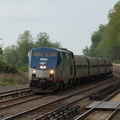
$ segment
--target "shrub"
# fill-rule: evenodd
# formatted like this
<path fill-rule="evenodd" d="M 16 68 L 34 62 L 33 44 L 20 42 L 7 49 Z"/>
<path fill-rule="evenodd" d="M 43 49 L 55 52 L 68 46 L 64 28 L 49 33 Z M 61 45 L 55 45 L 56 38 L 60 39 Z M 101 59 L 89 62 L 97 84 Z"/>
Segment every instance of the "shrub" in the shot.
<path fill-rule="evenodd" d="M 3 73 L 17 73 L 18 71 L 16 67 L 14 65 L 8 64 L 2 61 L 0 61 L 0 72 Z"/>
<path fill-rule="evenodd" d="M 29 71 L 28 70 L 28 65 L 22 67 L 21 66 L 20 71 L 25 72 Z"/>

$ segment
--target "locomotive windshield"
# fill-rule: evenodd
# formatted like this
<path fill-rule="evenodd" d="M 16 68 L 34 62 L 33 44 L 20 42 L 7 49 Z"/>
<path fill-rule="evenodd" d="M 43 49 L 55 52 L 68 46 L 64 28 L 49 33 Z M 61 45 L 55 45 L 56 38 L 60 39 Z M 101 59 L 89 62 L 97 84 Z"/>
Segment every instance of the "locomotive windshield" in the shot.
<path fill-rule="evenodd" d="M 43 52 L 32 52 L 32 56 L 37 57 L 39 56 L 43 56 Z"/>

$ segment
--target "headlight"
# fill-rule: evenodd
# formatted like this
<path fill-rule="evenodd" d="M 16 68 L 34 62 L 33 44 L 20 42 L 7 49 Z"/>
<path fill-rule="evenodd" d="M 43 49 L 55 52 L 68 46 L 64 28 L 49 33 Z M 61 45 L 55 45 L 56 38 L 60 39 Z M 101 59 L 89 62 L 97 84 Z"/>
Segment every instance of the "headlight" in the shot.
<path fill-rule="evenodd" d="M 36 73 L 36 71 L 34 70 L 31 72 Z"/>
<path fill-rule="evenodd" d="M 40 66 L 40 69 L 43 69 L 43 66 Z"/>
<path fill-rule="evenodd" d="M 45 70 L 46 68 L 46 66 L 42 66 L 44 67 Z"/>
<path fill-rule="evenodd" d="M 54 70 L 50 70 L 50 77 L 53 78 L 54 76 L 55 71 Z"/>
<path fill-rule="evenodd" d="M 50 70 L 50 74 L 54 74 L 54 70 Z"/>
<path fill-rule="evenodd" d="M 46 69 L 46 66 L 41 65 L 40 68 L 41 69 Z"/>

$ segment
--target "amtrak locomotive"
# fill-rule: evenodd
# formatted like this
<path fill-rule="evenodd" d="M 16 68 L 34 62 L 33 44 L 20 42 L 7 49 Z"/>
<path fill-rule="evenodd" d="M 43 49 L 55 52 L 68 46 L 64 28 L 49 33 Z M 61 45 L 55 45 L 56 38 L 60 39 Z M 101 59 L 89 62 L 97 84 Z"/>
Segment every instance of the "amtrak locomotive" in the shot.
<path fill-rule="evenodd" d="M 33 92 L 38 93 L 45 93 L 52 92 L 57 89 L 70 86 L 74 83 L 82 82 L 82 81 L 94 79 L 101 78 L 111 75 L 112 75 L 112 65 L 110 61 L 110 60 L 104 58 L 90 57 L 83 56 L 79 55 L 74 55 L 73 52 L 70 51 L 66 49 L 59 49 L 47 47 L 41 47 L 39 48 L 35 48 L 28 52 L 29 60 L 29 72 L 30 88 Z"/>

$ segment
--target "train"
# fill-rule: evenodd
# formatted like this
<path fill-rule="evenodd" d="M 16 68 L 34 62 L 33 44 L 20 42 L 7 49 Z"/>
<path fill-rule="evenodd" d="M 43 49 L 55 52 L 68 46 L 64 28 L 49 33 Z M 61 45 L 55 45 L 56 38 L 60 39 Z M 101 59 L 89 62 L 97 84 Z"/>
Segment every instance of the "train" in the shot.
<path fill-rule="evenodd" d="M 63 89 L 63 88 L 72 86 L 75 83 L 80 83 L 86 81 L 94 80 L 104 78 L 110 76 L 112 76 L 112 64 L 110 60 L 106 58 L 93 57 L 78 55 L 73 55 L 75 54 L 71 51 L 67 49 L 63 48 L 42 47 L 41 47 L 37 47 L 39 48 L 34 48 L 28 52 L 29 64 L 29 70 L 28 74 L 30 83 L 29 82 L 30 88 L 34 93 L 49 93 L 53 92 L 58 89 Z"/>

